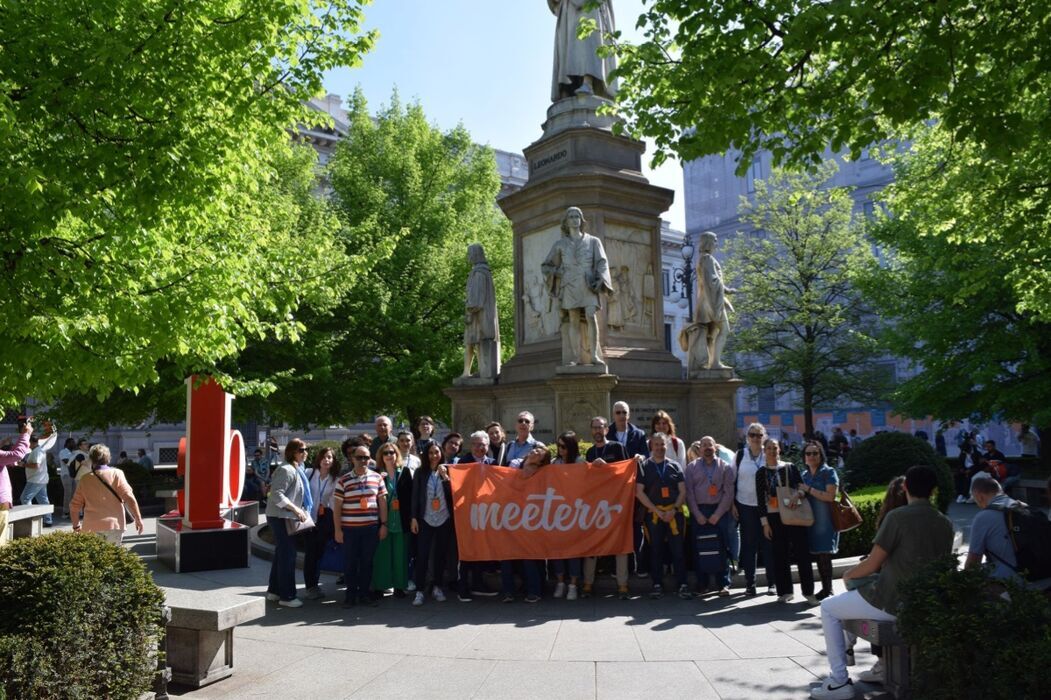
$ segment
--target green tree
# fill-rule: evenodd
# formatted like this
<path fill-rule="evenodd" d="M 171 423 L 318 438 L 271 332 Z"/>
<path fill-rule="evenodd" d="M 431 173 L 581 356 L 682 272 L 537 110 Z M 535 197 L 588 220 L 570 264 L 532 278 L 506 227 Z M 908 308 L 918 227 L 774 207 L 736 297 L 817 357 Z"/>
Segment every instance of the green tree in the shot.
<path fill-rule="evenodd" d="M 729 340 L 738 372 L 750 385 L 796 391 L 804 415 L 806 433 L 814 432 L 813 408 L 841 399 L 878 400 L 886 384 L 874 363 L 880 356 L 869 311 L 853 281 L 856 274 L 874 265 L 874 257 L 863 233 L 863 227 L 852 218 L 852 199 L 845 189 L 825 186 L 836 168 L 827 164 L 811 175 L 775 170 L 767 181 L 757 181 L 754 201 L 742 197 L 741 216 L 754 227 L 754 232 L 738 234 L 726 247 L 726 258 L 730 267 L 737 319 Z"/>
<path fill-rule="evenodd" d="M 293 339 L 303 331 L 295 312 L 305 303 L 321 309 L 338 299 L 340 288 L 292 264 L 297 259 L 324 260 L 342 268 L 346 286 L 354 282 L 356 264 L 334 240 L 328 223 L 303 228 L 297 199 L 281 188 L 282 172 L 302 160 L 288 145 L 288 130 L 308 117 L 303 100 L 321 91 L 323 73 L 334 66 L 353 64 L 371 45 L 373 34 L 359 34 L 360 0 L 277 0 L 253 4 L 227 0 L 167 4 L 157 0 L 39 0 L 0 7 L 0 148 L 0 255 L 3 259 L 0 363 L 6 368 L 0 405 L 13 405 L 30 396 L 47 401 L 76 389 L 101 398 L 118 389 L 136 390 L 159 381 L 166 367 L 180 379 L 189 371 L 213 369 L 258 337 Z"/>
<path fill-rule="evenodd" d="M 1025 284 L 1024 269 L 1030 269 L 1029 283 L 1037 284 L 1049 264 L 1039 251 L 1044 242 L 1030 241 L 1031 251 L 1021 260 L 1005 256 L 1001 242 L 986 235 L 989 228 L 1025 227 L 1046 216 L 1048 209 L 1024 211 L 1001 199 L 1001 183 L 1010 173 L 992 174 L 973 145 L 954 143 L 942 130 L 928 129 L 919 133 L 911 151 L 891 154 L 897 178 L 882 194 L 892 216 L 880 215 L 870 233 L 888 251 L 886 264 L 863 278 L 863 288 L 881 316 L 887 320 L 882 339 L 890 351 L 913 362 L 924 370 L 897 386 L 892 399 L 904 414 L 915 416 L 935 415 L 942 419 L 1009 420 L 1032 423 L 1042 429 L 1042 439 L 1051 425 L 1051 410 L 1046 399 L 1051 392 L 1051 323 L 1033 311 L 1018 289 Z"/>
<path fill-rule="evenodd" d="M 907 136 L 917 127 L 933 122 L 942 142 L 960 146 L 938 150 L 958 199 L 938 213 L 948 217 L 931 221 L 930 232 L 955 244 L 973 241 L 974 230 L 1012 265 L 1005 275 L 1020 313 L 1051 322 L 1051 241 L 1046 213 L 1051 209 L 1051 43 L 1047 39 L 1051 4 L 1034 0 L 940 0 L 855 0 L 832 2 L 817 0 L 652 0 L 638 21 L 645 39 L 637 45 L 617 45 L 622 83 L 617 105 L 630 131 L 654 138 L 659 161 L 672 152 L 686 160 L 739 148 L 741 173 L 760 149 L 770 150 L 776 162 L 792 166 L 817 164 L 828 146 L 859 156 L 868 145 Z M 969 205 L 986 199 L 994 205 L 985 209 Z M 944 200 L 942 191 L 931 187 L 930 198 Z"/>
<path fill-rule="evenodd" d="M 368 257 L 375 266 L 342 295 L 337 307 L 306 320 L 310 329 L 301 345 L 256 344 L 239 358 L 239 371 L 273 377 L 279 389 L 262 403 L 250 399 L 239 402 L 244 410 L 296 425 L 366 419 L 381 411 L 410 419 L 424 413 L 448 417 L 449 403 L 441 391 L 462 371 L 465 288 L 469 268 L 465 252 L 469 242 L 482 242 L 494 275 L 505 350 L 512 345 L 512 251 L 510 225 L 494 204 L 501 185 L 491 149 L 475 144 L 462 126 L 444 132 L 429 123 L 420 104 L 403 104 L 396 95 L 373 116 L 361 91 L 355 92 L 348 104 L 349 133 L 340 143 L 327 171 L 332 201 L 343 224 L 342 242 L 349 253 Z"/>

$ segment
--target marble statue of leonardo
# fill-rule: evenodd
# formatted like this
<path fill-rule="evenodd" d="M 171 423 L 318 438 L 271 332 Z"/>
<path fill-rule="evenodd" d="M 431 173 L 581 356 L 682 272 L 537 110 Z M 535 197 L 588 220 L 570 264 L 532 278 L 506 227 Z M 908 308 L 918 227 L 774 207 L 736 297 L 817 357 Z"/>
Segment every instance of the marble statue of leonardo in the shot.
<path fill-rule="evenodd" d="M 597 51 L 605 42 L 605 35 L 615 31 L 614 11 L 610 0 L 605 0 L 595 9 L 584 9 L 590 0 L 547 0 L 550 9 L 557 17 L 554 50 L 553 76 L 551 98 L 553 102 L 576 94 L 597 96 L 612 99 L 617 91 L 616 79 L 610 78 L 610 73 L 616 66 L 615 57 L 599 57 Z M 582 17 L 597 22 L 597 29 L 584 40 L 578 39 L 578 29 Z"/>

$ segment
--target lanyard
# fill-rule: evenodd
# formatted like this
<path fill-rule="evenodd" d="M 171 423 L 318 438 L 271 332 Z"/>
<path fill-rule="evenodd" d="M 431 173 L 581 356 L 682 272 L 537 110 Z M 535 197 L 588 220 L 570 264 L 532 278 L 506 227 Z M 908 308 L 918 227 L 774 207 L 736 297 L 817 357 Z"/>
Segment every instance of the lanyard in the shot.
<path fill-rule="evenodd" d="M 655 466 L 657 469 L 658 475 L 662 484 L 664 483 L 665 472 L 667 464 L 667 459 L 658 466 L 655 462 Z"/>
<path fill-rule="evenodd" d="M 713 464 L 710 471 L 709 470 L 702 460 L 702 468 L 704 471 L 706 478 L 710 485 L 714 485 L 714 477 L 718 467 L 717 463 Z"/>

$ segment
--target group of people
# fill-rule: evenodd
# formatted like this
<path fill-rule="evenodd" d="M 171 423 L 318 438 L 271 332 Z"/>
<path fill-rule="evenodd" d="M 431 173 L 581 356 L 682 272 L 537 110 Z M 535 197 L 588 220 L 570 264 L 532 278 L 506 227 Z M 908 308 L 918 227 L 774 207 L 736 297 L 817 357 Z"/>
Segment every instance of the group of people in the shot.
<path fill-rule="evenodd" d="M 76 440 L 69 438 L 60 452 L 58 469 L 61 477 L 64 495 L 62 513 L 71 520 L 74 532 L 94 532 L 117 545 L 121 543 L 129 515 L 139 534 L 143 531 L 142 517 L 132 489 L 121 469 L 111 466 L 111 452 L 104 444 L 90 445 L 86 439 Z M 50 505 L 47 492 L 49 481 L 47 453 L 56 444 L 57 434 L 50 422 L 45 424 L 44 436 L 33 435 L 33 419 L 24 419 L 17 440 L 7 449 L 0 450 L 0 546 L 6 537 L 8 512 L 13 504 L 12 486 L 8 469 L 19 465 L 26 469 L 26 484 L 19 499 L 22 505 L 35 503 Z M 53 516 L 49 514 L 42 519 L 46 527 L 53 527 Z"/>
<path fill-rule="evenodd" d="M 526 602 L 536 602 L 543 596 L 544 561 L 457 562 L 451 490 L 447 465 L 477 463 L 502 465 L 534 472 L 550 463 L 589 463 L 599 466 L 632 458 L 637 461 L 633 552 L 613 557 L 619 596 L 627 598 L 630 559 L 638 576 L 652 576 L 651 598 L 663 597 L 665 563 L 671 564 L 674 592 L 681 598 L 730 595 L 731 571 L 736 566 L 744 572 L 744 594 L 758 596 L 756 570 L 761 564 L 767 571 L 767 593 L 786 603 L 794 600 L 791 565 L 799 567 L 802 594 L 813 606 L 832 594 L 832 558 L 838 548 L 838 534 L 832 524 L 830 507 L 840 483 L 820 441 L 807 441 L 804 450 L 806 469 L 780 459 L 780 446 L 758 422 L 748 427 L 745 446 L 735 453 L 708 436 L 686 445 L 667 411 L 656 412 L 647 431 L 630 422 L 630 406 L 617 401 L 611 421 L 598 415 L 590 422 L 592 444 L 582 455 L 578 436 L 570 431 L 558 435 L 553 452 L 533 436 L 535 418 L 528 410 L 518 414 L 512 435 L 496 420 L 466 437 L 454 432 L 436 441 L 434 421 L 426 416 L 417 421 L 416 432 L 395 431 L 388 416 L 377 418 L 375 435 L 348 439 L 342 446 L 345 470 L 330 449 L 321 449 L 307 465 L 307 445 L 296 438 L 285 447 L 285 463 L 272 468 L 266 512 L 277 550 L 271 573 L 268 597 L 285 606 L 298 607 L 294 566 L 297 537 L 305 551 L 304 579 L 307 599 L 322 597 L 319 563 L 331 540 L 342 547 L 345 605 L 375 605 L 384 591 L 413 594 L 414 605 L 424 605 L 428 589 L 435 600 L 444 601 L 453 581 L 458 599 L 499 595 L 509 602 L 516 598 L 516 574 L 522 578 Z M 597 566 L 596 558 L 559 559 L 554 551 L 545 568 L 554 579 L 553 597 L 571 600 L 592 595 Z M 808 500 L 815 519 L 809 528 L 783 523 L 782 512 L 799 507 Z M 500 572 L 501 592 L 488 590 L 482 578 L 485 572 Z M 687 579 L 686 562 L 691 559 L 697 582 L 692 590 Z M 290 520 L 315 524 L 298 534 L 288 535 L 297 528 Z M 776 496 L 781 485 L 792 493 L 783 503 Z M 814 562 L 822 586 L 815 592 Z"/>

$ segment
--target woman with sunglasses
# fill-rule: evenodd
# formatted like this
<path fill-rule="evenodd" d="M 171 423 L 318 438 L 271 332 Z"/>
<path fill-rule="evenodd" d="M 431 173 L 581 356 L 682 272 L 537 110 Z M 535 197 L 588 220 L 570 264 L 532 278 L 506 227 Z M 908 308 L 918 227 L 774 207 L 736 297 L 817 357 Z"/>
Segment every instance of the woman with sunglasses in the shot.
<path fill-rule="evenodd" d="M 285 462 L 275 468 L 271 474 L 271 488 L 266 509 L 266 519 L 275 543 L 275 549 L 270 572 L 267 599 L 286 607 L 300 607 L 304 604 L 296 596 L 295 584 L 296 548 L 294 537 L 288 533 L 286 520 L 293 519 L 306 521 L 312 508 L 312 502 L 308 486 L 308 479 L 302 466 L 307 456 L 306 444 L 299 439 L 291 439 L 284 449 Z"/>
<path fill-rule="evenodd" d="M 578 596 L 578 581 L 582 574 L 582 558 L 560 559 L 552 560 L 552 566 L 557 578 L 557 582 L 553 597 L 558 598 L 564 597 L 568 600 L 576 600 Z M 581 464 L 585 463 L 584 457 L 580 455 L 578 439 L 574 431 L 567 431 L 558 436 L 556 443 L 557 447 L 557 454 L 551 464 Z M 569 577 L 569 584 L 567 589 L 565 579 L 568 571 Z"/>
<path fill-rule="evenodd" d="M 740 565 L 745 574 L 746 596 L 756 596 L 756 579 L 757 559 L 761 558 L 766 574 L 768 596 L 774 594 L 773 559 L 771 543 L 763 536 L 756 491 L 756 477 L 764 466 L 763 441 L 766 437 L 765 427 L 760 423 L 751 423 L 746 432 L 747 439 L 745 447 L 738 451 L 735 457 L 735 464 L 737 476 L 732 514 L 739 524 L 740 532 Z"/>
<path fill-rule="evenodd" d="M 833 577 L 832 556 L 838 552 L 839 534 L 832 523 L 831 504 L 835 501 L 839 485 L 839 479 L 837 471 L 827 464 L 824 448 L 818 441 L 810 440 L 804 444 L 804 458 L 806 467 L 802 475 L 805 490 L 814 514 L 814 524 L 808 529 L 809 551 L 815 557 L 822 586 L 816 597 L 819 601 L 833 594 L 832 585 Z"/>
<path fill-rule="evenodd" d="M 396 597 L 404 597 L 408 582 L 408 555 L 406 534 L 403 528 L 401 513 L 401 504 L 397 489 L 397 484 L 402 473 L 406 468 L 404 461 L 394 442 L 388 442 L 381 445 L 377 453 L 378 464 L 377 468 L 385 483 L 388 517 L 388 536 L 378 544 L 373 562 L 372 589 L 381 592 L 392 588 Z M 405 508 L 411 508 L 411 503 L 405 503 Z"/>
<path fill-rule="evenodd" d="M 773 566 L 779 603 L 790 603 L 793 599 L 793 586 L 791 574 L 791 563 L 797 564 L 803 594 L 810 605 L 820 604 L 814 595 L 814 581 L 806 527 L 784 524 L 780 515 L 784 509 L 797 508 L 805 495 L 802 489 L 804 485 L 798 469 L 792 463 L 780 461 L 780 446 L 777 440 L 768 437 L 763 443 L 764 457 L 764 468 L 755 476 L 755 487 L 764 537 L 772 543 L 773 555 Z M 778 498 L 777 487 L 790 487 L 793 495 L 783 499 Z"/>

